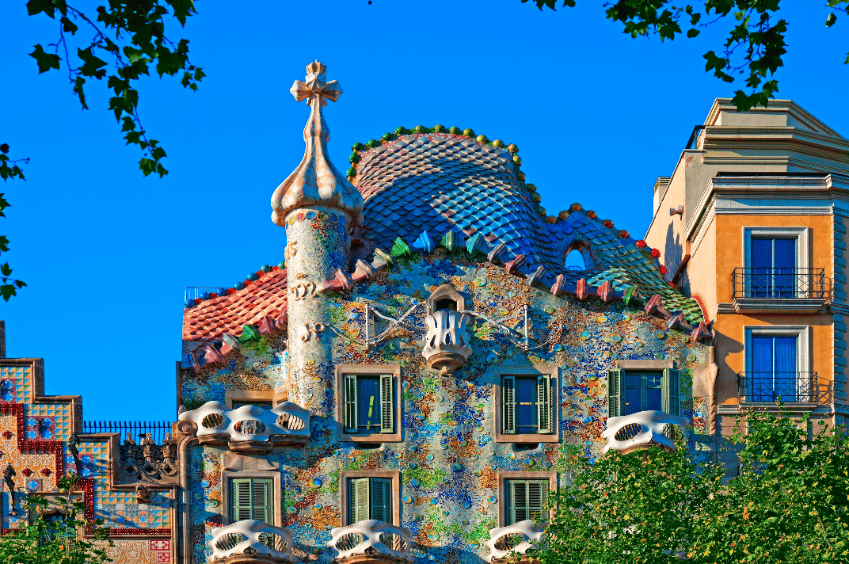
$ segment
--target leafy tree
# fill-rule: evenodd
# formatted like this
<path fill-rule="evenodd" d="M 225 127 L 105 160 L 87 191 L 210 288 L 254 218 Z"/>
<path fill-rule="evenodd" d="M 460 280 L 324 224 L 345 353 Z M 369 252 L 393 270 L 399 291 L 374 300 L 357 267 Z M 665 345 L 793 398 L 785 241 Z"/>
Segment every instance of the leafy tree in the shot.
<path fill-rule="evenodd" d="M 621 24 L 624 32 L 634 37 L 658 35 L 662 41 L 675 39 L 676 35 L 682 34 L 689 38 L 697 37 L 703 29 L 719 22 L 732 14 L 735 22 L 718 54 L 714 49 L 702 55 L 706 61 L 705 69 L 724 82 L 733 83 L 736 75 L 744 75 L 749 94 L 742 90 L 736 91 L 733 100 L 739 111 L 745 111 L 759 105 L 766 107 L 769 100 L 778 89 L 778 83 L 774 76 L 779 67 L 784 66 L 782 57 L 786 52 L 785 36 L 788 24 L 784 19 L 778 19 L 780 0 L 707 0 L 694 4 L 678 3 L 671 0 L 619 0 L 605 3 L 607 19 Z M 832 8 L 825 21 L 825 27 L 832 27 L 838 19 L 836 13 L 849 13 L 849 0 L 827 0 L 827 6 Z M 555 10 L 558 0 L 532 0 L 541 11 L 545 7 Z M 562 6 L 574 7 L 577 0 L 563 0 Z M 849 52 L 844 63 L 849 64 Z"/>
<path fill-rule="evenodd" d="M 187 39 L 171 40 L 165 33 L 167 15 L 184 26 L 188 18 L 196 13 L 193 0 L 111 0 L 88 13 L 71 5 L 68 0 L 28 0 L 26 6 L 29 16 L 42 15 L 58 21 L 56 39 L 50 44 L 37 43 L 29 55 L 34 58 L 39 72 L 67 70 L 69 83 L 82 108 L 87 110 L 86 89 L 92 81 L 102 84 L 111 92 L 108 109 L 114 114 L 127 145 L 137 145 L 142 153 L 138 166 L 144 176 L 155 173 L 162 177 L 169 173 L 162 163 L 167 154 L 159 141 L 149 136 L 140 119 L 137 81 L 152 69 L 160 76 L 180 76 L 180 85 L 195 92 L 205 73 L 189 61 L 189 43 Z M 11 179 L 26 179 L 17 162 L 28 162 L 28 158 L 11 161 L 8 156 L 9 144 L 3 143 L 0 147 L 0 177 L 5 181 Z M 0 295 L 7 301 L 26 283 L 11 277 L 12 268 L 6 263 L 0 266 Z M 8 251 L 8 238 L 0 235 L 0 253 Z M 5 217 L 3 211 L 9 204 L 0 193 L 0 217 Z"/>
<path fill-rule="evenodd" d="M 59 511 L 58 516 L 49 516 L 44 512 L 50 504 L 44 497 L 31 496 L 27 501 L 27 511 L 31 518 L 31 524 L 19 529 L 14 529 L 0 538 L 0 562 L 7 564 L 102 564 L 111 561 L 106 552 L 106 547 L 112 544 L 103 529 L 98 528 L 102 521 L 88 522 L 84 516 L 84 502 L 75 501 L 71 492 L 76 488 L 79 479 L 75 475 L 71 474 L 59 479 L 59 485 L 62 495 L 57 497 L 58 506 L 50 507 Z M 84 536 L 83 532 L 88 532 L 90 537 Z"/>
<path fill-rule="evenodd" d="M 724 468 L 710 463 L 696 464 L 683 443 L 674 453 L 654 448 L 627 454 L 609 453 L 591 465 L 578 454 L 572 459 L 571 482 L 552 497 L 555 509 L 545 541 L 533 552 L 541 564 L 570 563 L 594 564 L 674 562 L 682 558 L 697 564 L 737 564 L 747 562 L 807 564 L 849 562 L 849 467 L 845 462 L 849 453 L 849 437 L 843 428 L 829 428 L 822 424 L 815 434 L 807 416 L 795 421 L 788 417 L 756 412 L 747 415 L 748 434 L 738 434 L 730 439 L 743 467 L 741 474 L 723 483 Z"/>

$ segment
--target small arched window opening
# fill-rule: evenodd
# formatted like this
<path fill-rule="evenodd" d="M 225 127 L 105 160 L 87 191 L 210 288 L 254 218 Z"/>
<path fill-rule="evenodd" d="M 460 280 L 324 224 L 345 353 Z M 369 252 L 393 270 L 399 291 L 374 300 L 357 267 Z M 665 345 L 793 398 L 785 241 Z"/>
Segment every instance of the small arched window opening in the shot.
<path fill-rule="evenodd" d="M 440 310 L 455 311 L 465 311 L 465 300 L 461 294 L 450 284 L 443 284 L 436 288 L 428 299 L 429 313 L 433 313 Z"/>
<path fill-rule="evenodd" d="M 581 271 L 586 270 L 586 265 L 583 257 L 580 251 L 576 249 L 573 249 L 567 254 L 565 264 L 566 269 L 571 270 Z"/>
<path fill-rule="evenodd" d="M 564 256 L 564 266 L 567 270 L 578 271 L 585 271 L 594 270 L 596 266 L 593 255 L 590 249 L 590 245 L 585 241 L 573 241 L 566 249 Z"/>

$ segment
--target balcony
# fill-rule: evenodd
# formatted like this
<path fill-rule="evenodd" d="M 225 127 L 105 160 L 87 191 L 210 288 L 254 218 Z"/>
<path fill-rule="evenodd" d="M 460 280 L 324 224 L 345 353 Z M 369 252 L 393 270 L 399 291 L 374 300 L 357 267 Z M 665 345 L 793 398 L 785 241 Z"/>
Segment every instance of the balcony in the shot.
<path fill-rule="evenodd" d="M 740 403 L 776 403 L 780 401 L 790 403 L 818 403 L 821 396 L 827 395 L 829 382 L 820 382 L 816 372 L 742 372 L 737 374 L 738 380 L 738 399 Z"/>
<path fill-rule="evenodd" d="M 270 564 L 295 563 L 295 558 L 292 551 L 292 534 L 289 529 L 277 527 L 255 520 L 242 520 L 227 526 L 215 529 L 211 539 L 208 543 L 212 550 L 210 561 L 219 564 Z"/>
<path fill-rule="evenodd" d="M 491 563 L 501 563 L 522 564 L 534 562 L 530 557 L 525 556 L 527 551 L 536 542 L 540 541 L 544 534 L 545 528 L 536 524 L 531 520 L 525 520 L 505 527 L 490 529 L 490 539 L 484 543 L 489 550 L 485 560 Z"/>
<path fill-rule="evenodd" d="M 422 354 L 428 362 L 429 367 L 439 371 L 443 375 L 449 375 L 465 365 L 473 350 L 469 347 L 470 337 L 466 327 L 469 317 L 462 312 L 445 309 L 441 309 L 426 317 L 427 332 L 424 339 L 424 346 Z"/>
<path fill-rule="evenodd" d="M 661 411 L 649 410 L 618 417 L 608 417 L 606 429 L 601 436 L 608 441 L 602 453 L 612 450 L 618 451 L 624 454 L 653 446 L 657 446 L 671 450 L 675 448 L 674 437 L 676 432 L 675 427 L 686 437 L 688 436 L 686 419 L 668 414 Z"/>
<path fill-rule="evenodd" d="M 411 533 L 409 529 L 388 524 L 374 519 L 361 521 L 345 527 L 334 528 L 331 532 L 331 540 L 327 543 L 333 562 L 341 564 L 398 564 L 406 562 L 412 562 L 416 559 L 410 554 L 411 542 Z"/>
<path fill-rule="evenodd" d="M 270 452 L 273 448 L 283 446 L 303 446 L 310 438 L 310 411 L 289 402 L 282 402 L 271 410 L 252 405 L 246 405 L 234 410 L 228 410 L 220 402 L 211 401 L 194 410 L 183 412 L 179 417 L 180 422 L 188 421 L 194 424 L 192 431 L 186 434 L 196 433 L 199 444 L 227 445 L 233 452 L 263 453 Z"/>
<path fill-rule="evenodd" d="M 828 300 L 829 286 L 823 269 L 754 268 L 739 267 L 734 269 L 732 276 L 733 298 L 732 304 L 738 313 L 816 313 Z"/>

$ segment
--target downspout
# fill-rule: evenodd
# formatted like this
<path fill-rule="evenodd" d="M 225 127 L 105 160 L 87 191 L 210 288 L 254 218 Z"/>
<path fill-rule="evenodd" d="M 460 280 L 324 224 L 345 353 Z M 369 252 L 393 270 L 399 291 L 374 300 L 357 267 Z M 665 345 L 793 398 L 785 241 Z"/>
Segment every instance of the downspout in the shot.
<path fill-rule="evenodd" d="M 182 543 L 177 542 L 182 549 L 182 559 L 178 553 L 176 561 L 192 564 L 191 527 L 191 483 L 190 460 L 189 456 L 191 448 L 197 445 L 198 441 L 196 434 L 197 430 L 196 423 L 189 421 L 179 421 L 176 428 L 183 436 L 179 446 L 180 468 L 179 476 L 180 496 L 178 500 L 178 514 L 182 516 Z"/>

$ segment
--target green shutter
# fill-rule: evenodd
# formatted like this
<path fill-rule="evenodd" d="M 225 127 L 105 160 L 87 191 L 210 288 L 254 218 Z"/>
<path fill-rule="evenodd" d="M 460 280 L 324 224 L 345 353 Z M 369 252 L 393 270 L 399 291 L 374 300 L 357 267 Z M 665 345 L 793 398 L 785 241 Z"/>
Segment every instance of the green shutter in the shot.
<path fill-rule="evenodd" d="M 538 480 L 528 482 L 528 518 L 537 521 L 543 514 L 547 503 L 548 483 L 544 481 Z M 549 519 L 542 519 L 546 521 Z"/>
<path fill-rule="evenodd" d="M 510 519 L 512 524 L 528 519 L 528 484 L 526 481 L 514 480 L 510 480 Z"/>
<path fill-rule="evenodd" d="M 502 382 L 502 421 L 503 433 L 508 434 L 515 434 L 515 376 L 504 376 Z"/>
<path fill-rule="evenodd" d="M 354 374 L 347 374 L 345 377 L 345 431 L 348 433 L 357 433 L 357 376 Z"/>
<path fill-rule="evenodd" d="M 230 514 L 231 522 L 235 522 L 248 519 L 260 520 L 273 525 L 273 480 L 267 479 L 236 478 L 231 480 L 231 509 Z"/>
<path fill-rule="evenodd" d="M 610 369 L 609 374 L 608 388 L 609 390 L 609 417 L 618 417 L 626 413 L 625 400 L 625 374 L 624 370 L 618 369 Z"/>
<path fill-rule="evenodd" d="M 551 376 L 546 374 L 538 376 L 537 381 L 537 388 L 538 400 L 537 404 L 538 410 L 538 433 L 543 434 L 549 434 L 553 433 L 552 416 L 551 387 Z"/>
<path fill-rule="evenodd" d="M 371 480 L 371 504 L 370 518 L 392 524 L 391 508 L 392 506 L 391 493 L 391 480 L 375 478 Z"/>
<path fill-rule="evenodd" d="M 361 478 L 357 479 L 349 479 L 349 525 L 364 520 L 369 519 L 370 500 L 369 499 L 369 478 Z"/>
<path fill-rule="evenodd" d="M 381 433 L 394 433 L 393 375 L 380 375 L 381 412 Z"/>
<path fill-rule="evenodd" d="M 252 504 L 253 508 L 252 519 L 263 521 L 269 524 L 273 524 L 272 505 L 273 505 L 272 480 L 268 479 L 252 479 Z"/>
<path fill-rule="evenodd" d="M 667 369 L 663 371 L 662 388 L 662 410 L 671 415 L 680 416 L 680 371 L 675 369 Z"/>
<path fill-rule="evenodd" d="M 230 503 L 231 507 L 230 518 L 231 522 L 235 522 L 248 519 L 252 519 L 251 486 L 251 479 L 231 479 L 231 498 Z"/>

